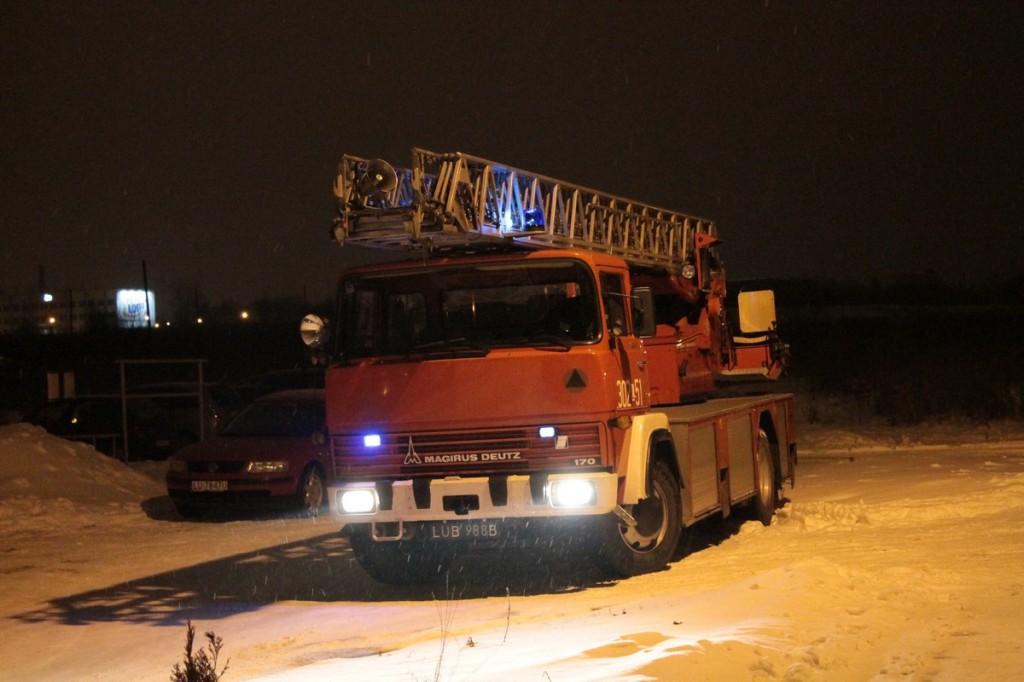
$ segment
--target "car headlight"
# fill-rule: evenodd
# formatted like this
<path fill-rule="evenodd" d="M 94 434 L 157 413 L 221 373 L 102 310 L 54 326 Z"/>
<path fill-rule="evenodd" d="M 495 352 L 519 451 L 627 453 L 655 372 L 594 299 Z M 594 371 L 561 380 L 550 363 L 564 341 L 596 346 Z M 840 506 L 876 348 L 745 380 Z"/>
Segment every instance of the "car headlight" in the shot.
<path fill-rule="evenodd" d="M 289 466 L 288 461 L 278 460 L 276 461 L 250 461 L 247 466 L 246 471 L 249 473 L 283 473 L 288 471 Z"/>
<path fill-rule="evenodd" d="M 186 460 L 177 458 L 170 458 L 168 461 L 168 471 L 176 473 L 186 473 L 188 466 Z"/>

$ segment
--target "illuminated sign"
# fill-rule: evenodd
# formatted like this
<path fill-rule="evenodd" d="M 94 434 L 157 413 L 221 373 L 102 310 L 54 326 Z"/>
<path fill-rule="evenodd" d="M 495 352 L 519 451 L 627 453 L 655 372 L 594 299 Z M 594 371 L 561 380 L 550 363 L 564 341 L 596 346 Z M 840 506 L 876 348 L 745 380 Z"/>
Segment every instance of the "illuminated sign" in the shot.
<path fill-rule="evenodd" d="M 125 328 L 147 327 L 147 314 L 151 319 L 155 319 L 155 299 L 152 291 L 123 289 L 116 292 L 116 303 L 118 327 Z"/>

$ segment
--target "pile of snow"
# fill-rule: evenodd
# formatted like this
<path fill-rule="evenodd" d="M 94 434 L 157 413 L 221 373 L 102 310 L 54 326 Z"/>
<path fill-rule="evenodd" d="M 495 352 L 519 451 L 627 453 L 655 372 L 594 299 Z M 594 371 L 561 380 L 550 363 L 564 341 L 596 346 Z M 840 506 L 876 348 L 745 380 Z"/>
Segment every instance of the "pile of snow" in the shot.
<path fill-rule="evenodd" d="M 94 449 L 91 445 L 65 440 L 49 434 L 41 427 L 24 424 L 0 426 L 0 530 L 63 526 L 71 519 L 105 512 L 114 515 L 139 513 L 140 502 L 165 494 L 163 486 L 157 481 Z"/>

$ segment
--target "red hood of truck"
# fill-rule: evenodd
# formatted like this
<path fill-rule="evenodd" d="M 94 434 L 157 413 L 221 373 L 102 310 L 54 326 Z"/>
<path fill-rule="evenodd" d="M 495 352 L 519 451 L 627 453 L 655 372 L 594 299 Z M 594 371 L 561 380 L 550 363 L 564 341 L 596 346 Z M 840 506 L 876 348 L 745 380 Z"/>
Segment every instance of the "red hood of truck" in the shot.
<path fill-rule="evenodd" d="M 607 419 L 609 405 L 615 406 L 615 385 L 608 364 L 614 360 L 608 352 L 595 352 L 592 348 L 577 347 L 568 352 L 525 350 L 492 351 L 487 357 L 429 360 L 412 362 L 368 363 L 329 368 L 326 379 L 327 423 L 332 434 L 375 428 L 406 429 L 468 428 L 548 421 Z"/>

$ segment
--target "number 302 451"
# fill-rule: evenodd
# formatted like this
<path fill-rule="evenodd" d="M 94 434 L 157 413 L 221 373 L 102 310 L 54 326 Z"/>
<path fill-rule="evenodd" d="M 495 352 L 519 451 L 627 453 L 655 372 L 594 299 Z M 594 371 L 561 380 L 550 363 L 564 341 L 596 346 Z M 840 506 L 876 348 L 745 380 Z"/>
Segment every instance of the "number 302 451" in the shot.
<path fill-rule="evenodd" d="M 622 408 L 643 407 L 643 391 L 641 378 L 629 380 L 617 380 L 616 384 L 618 395 L 618 408 Z"/>

